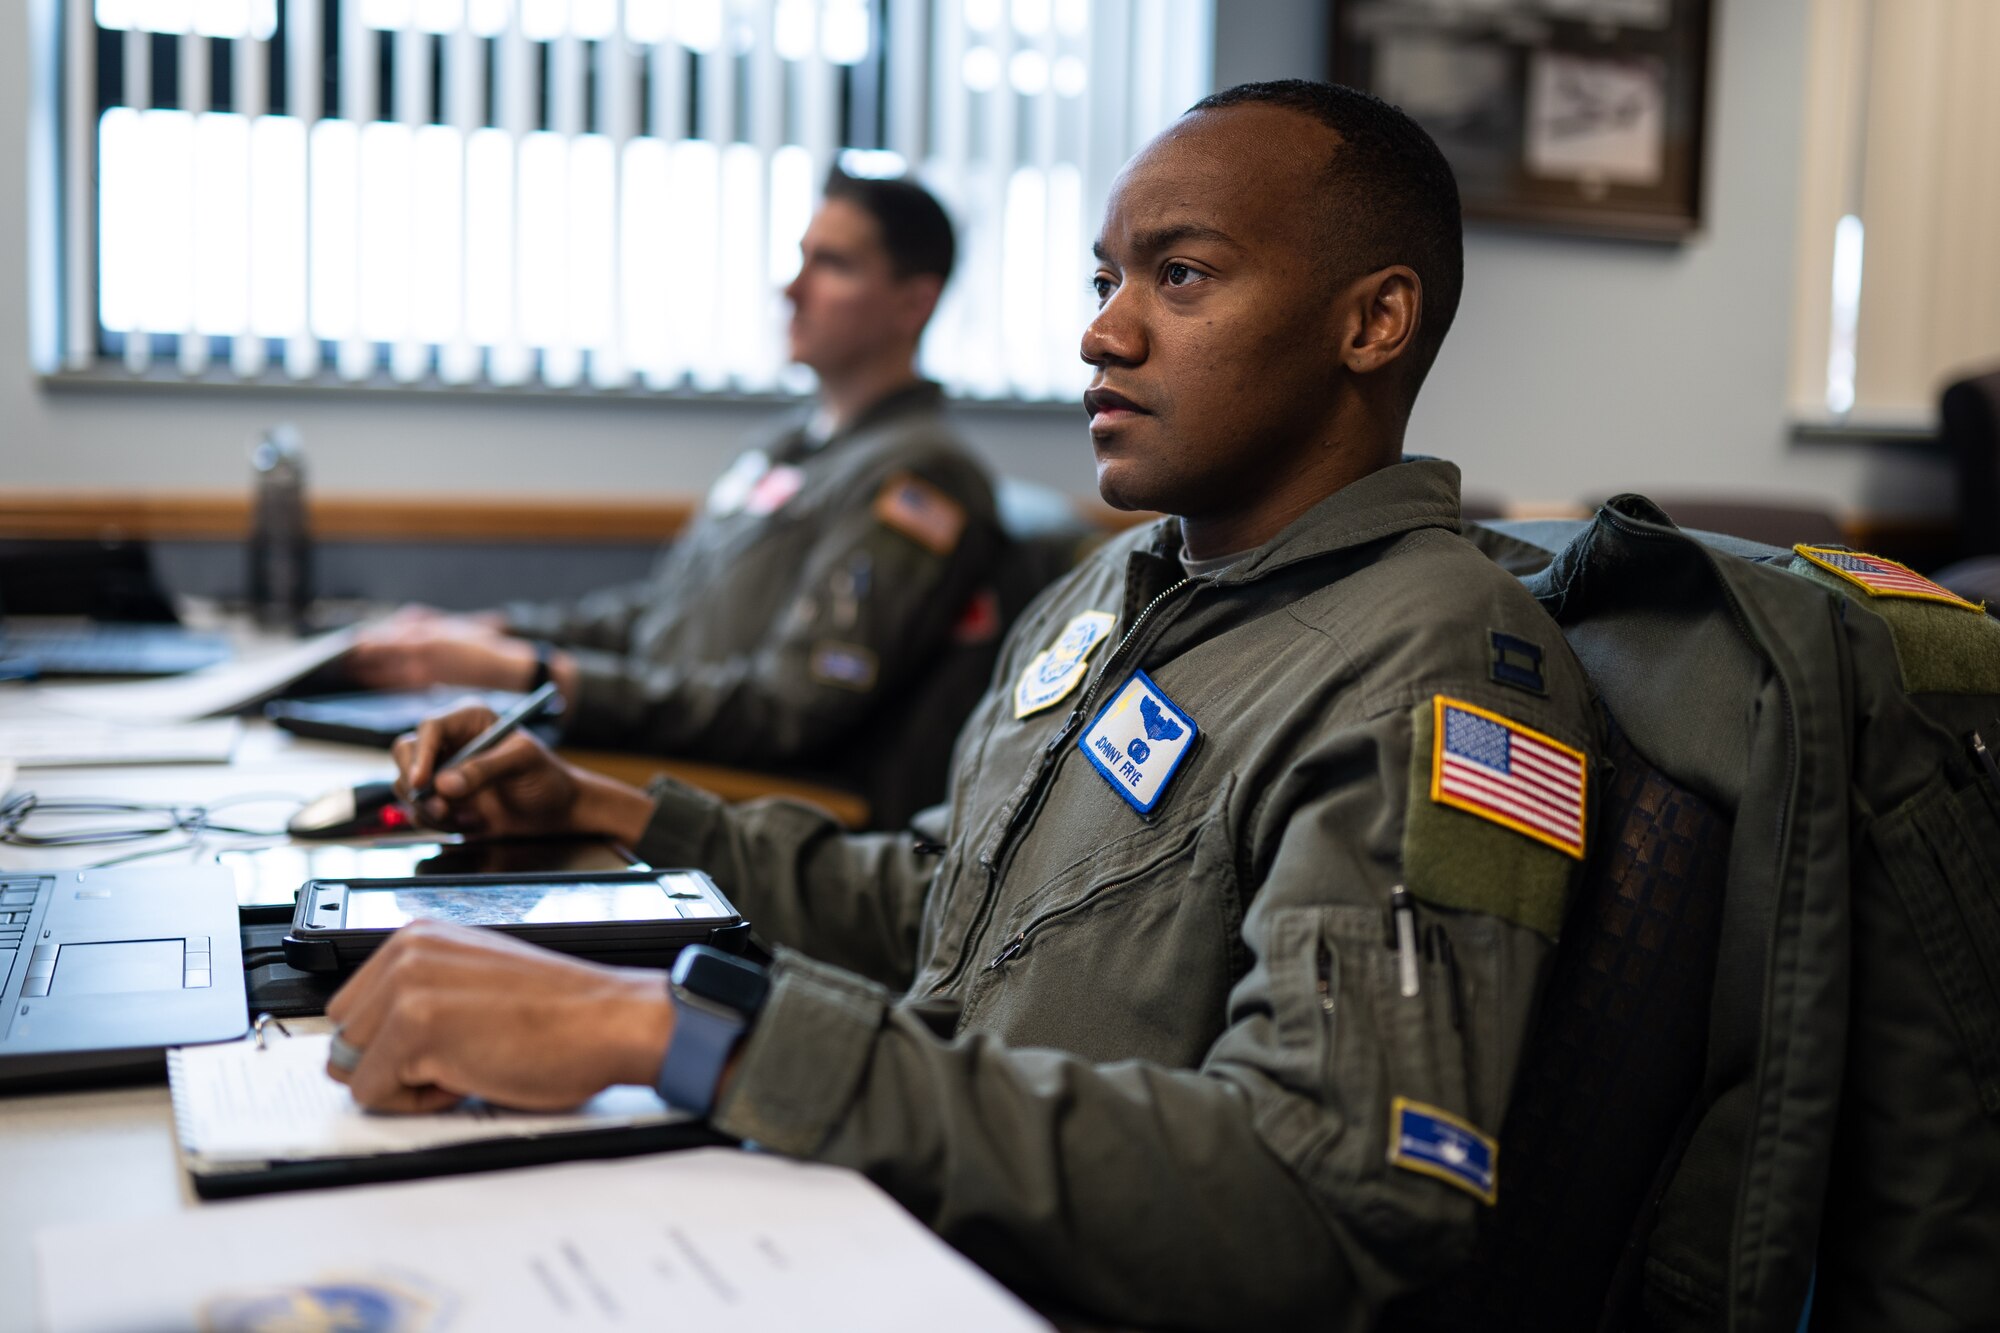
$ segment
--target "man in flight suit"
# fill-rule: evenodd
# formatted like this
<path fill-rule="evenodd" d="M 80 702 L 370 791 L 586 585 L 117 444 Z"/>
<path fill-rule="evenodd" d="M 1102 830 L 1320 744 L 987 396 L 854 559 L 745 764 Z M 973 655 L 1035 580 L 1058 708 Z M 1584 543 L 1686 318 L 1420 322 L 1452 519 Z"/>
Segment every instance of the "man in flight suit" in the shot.
<path fill-rule="evenodd" d="M 954 263 L 952 226 L 937 201 L 913 182 L 851 178 L 836 172 L 802 242 L 802 268 L 789 286 L 791 357 L 818 373 L 818 405 L 729 467 L 684 535 L 662 554 L 650 578 L 566 604 L 509 606 L 495 617 L 447 617 L 413 608 L 362 639 L 344 665 L 363 685 L 408 690 L 438 683 L 525 690 L 553 678 L 565 698 L 565 739 L 574 744 L 655 752 L 753 766 L 807 766 L 866 786 L 862 725 L 923 680 L 993 572 L 1003 549 L 989 479 L 943 418 L 941 390 L 915 371 L 918 342 Z M 908 761 L 934 771 L 925 804 L 941 790 L 950 735 L 976 697 L 990 658 L 955 700 L 933 702 L 942 736 L 934 762 Z"/>
<path fill-rule="evenodd" d="M 805 807 L 776 802 L 733 809 L 673 783 L 643 793 L 566 768 L 523 737 L 441 777 L 435 813 L 490 830 L 586 829 L 630 838 L 654 864 L 704 866 L 779 951 L 766 997 L 705 1098 L 713 1124 L 764 1149 L 858 1168 L 990 1271 L 1034 1298 L 1115 1322 L 1188 1328 L 1369 1328 L 1383 1303 L 1466 1255 L 1480 1212 L 1507 1184 L 1495 1145 L 1533 1006 L 1583 854 L 1594 725 L 1580 668 L 1526 591 L 1460 538 L 1456 469 L 1402 454 L 1403 426 L 1454 310 L 1462 271 L 1457 190 L 1436 145 L 1400 112 L 1351 89 L 1290 81 L 1240 87 L 1207 99 L 1141 151 L 1115 183 L 1097 244 L 1099 311 L 1081 341 L 1100 491 L 1111 504 L 1178 515 L 1117 540 L 1048 592 L 1009 635 L 995 684 L 960 734 L 950 805 L 918 820 L 923 836 L 846 836 Z M 664 1080 L 692 1027 L 654 973 L 598 968 L 473 931 L 418 925 L 393 938 L 330 1005 L 349 1055 L 339 1072 L 366 1106 L 416 1110 L 474 1093 L 539 1107 L 571 1103 L 608 1083 Z M 484 718 L 468 711 L 399 743 L 404 781 L 420 783 Z"/>

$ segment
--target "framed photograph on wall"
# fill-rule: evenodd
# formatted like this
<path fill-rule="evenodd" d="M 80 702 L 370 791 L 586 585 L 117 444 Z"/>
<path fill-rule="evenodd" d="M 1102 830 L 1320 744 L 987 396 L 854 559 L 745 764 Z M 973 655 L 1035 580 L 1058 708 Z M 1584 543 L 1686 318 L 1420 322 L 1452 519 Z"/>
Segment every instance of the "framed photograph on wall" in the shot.
<path fill-rule="evenodd" d="M 1594 235 L 1673 241 L 1695 232 L 1701 224 L 1704 128 L 1712 0 L 1333 0 L 1333 79 L 1377 94 L 1404 109 L 1434 136 L 1455 168 L 1467 217 Z"/>

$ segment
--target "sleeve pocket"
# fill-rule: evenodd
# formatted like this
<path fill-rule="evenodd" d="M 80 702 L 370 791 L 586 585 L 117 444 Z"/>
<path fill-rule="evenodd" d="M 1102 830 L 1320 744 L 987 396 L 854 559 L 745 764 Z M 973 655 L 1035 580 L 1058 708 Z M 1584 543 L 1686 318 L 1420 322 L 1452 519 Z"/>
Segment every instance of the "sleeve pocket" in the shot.
<path fill-rule="evenodd" d="M 1873 846 L 1908 916 L 1924 958 L 1949 1013 L 1985 1115 L 2000 1118 L 2000 804 L 1977 782 L 1956 792 L 1939 776 L 1913 799 L 1875 824 L 1870 833 Z"/>

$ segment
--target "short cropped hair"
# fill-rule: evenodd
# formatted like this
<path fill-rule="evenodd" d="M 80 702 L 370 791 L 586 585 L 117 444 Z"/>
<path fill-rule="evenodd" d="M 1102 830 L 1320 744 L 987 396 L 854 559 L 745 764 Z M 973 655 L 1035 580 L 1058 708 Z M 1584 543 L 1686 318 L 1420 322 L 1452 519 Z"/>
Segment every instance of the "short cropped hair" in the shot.
<path fill-rule="evenodd" d="M 1322 175 L 1318 227 L 1329 278 L 1337 283 L 1398 263 L 1415 270 L 1422 285 L 1423 303 L 1415 372 L 1420 384 L 1456 314 L 1463 283 L 1463 232 L 1460 200 L 1453 171 L 1430 135 L 1403 111 L 1371 95 L 1345 86 L 1305 79 L 1241 84 L 1206 97 L 1190 108 L 1190 113 L 1250 104 L 1272 105 L 1306 114 L 1337 133 L 1341 141 Z"/>
<path fill-rule="evenodd" d="M 952 225 L 943 207 L 927 190 L 908 177 L 889 179 L 850 175 L 836 167 L 830 172 L 823 192 L 826 200 L 843 200 L 854 204 L 869 214 L 877 224 L 894 273 L 899 279 L 932 274 L 947 282 L 955 263 L 955 239 Z"/>

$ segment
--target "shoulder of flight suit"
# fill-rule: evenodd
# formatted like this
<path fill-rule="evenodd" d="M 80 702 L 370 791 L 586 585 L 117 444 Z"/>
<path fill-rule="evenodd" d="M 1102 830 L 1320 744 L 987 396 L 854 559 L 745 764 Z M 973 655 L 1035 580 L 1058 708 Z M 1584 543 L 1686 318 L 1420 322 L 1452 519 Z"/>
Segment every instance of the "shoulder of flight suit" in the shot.
<path fill-rule="evenodd" d="M 799 489 L 768 514 L 738 514 L 709 526 L 698 580 L 659 588 L 661 608 L 641 615 L 623 653 L 578 653 L 578 686 L 568 725 L 571 739 L 758 765 L 804 762 L 841 771 L 851 733 L 885 699 L 922 674 L 1004 546 L 986 474 L 935 413 L 908 410 L 859 429 L 795 463 Z"/>

